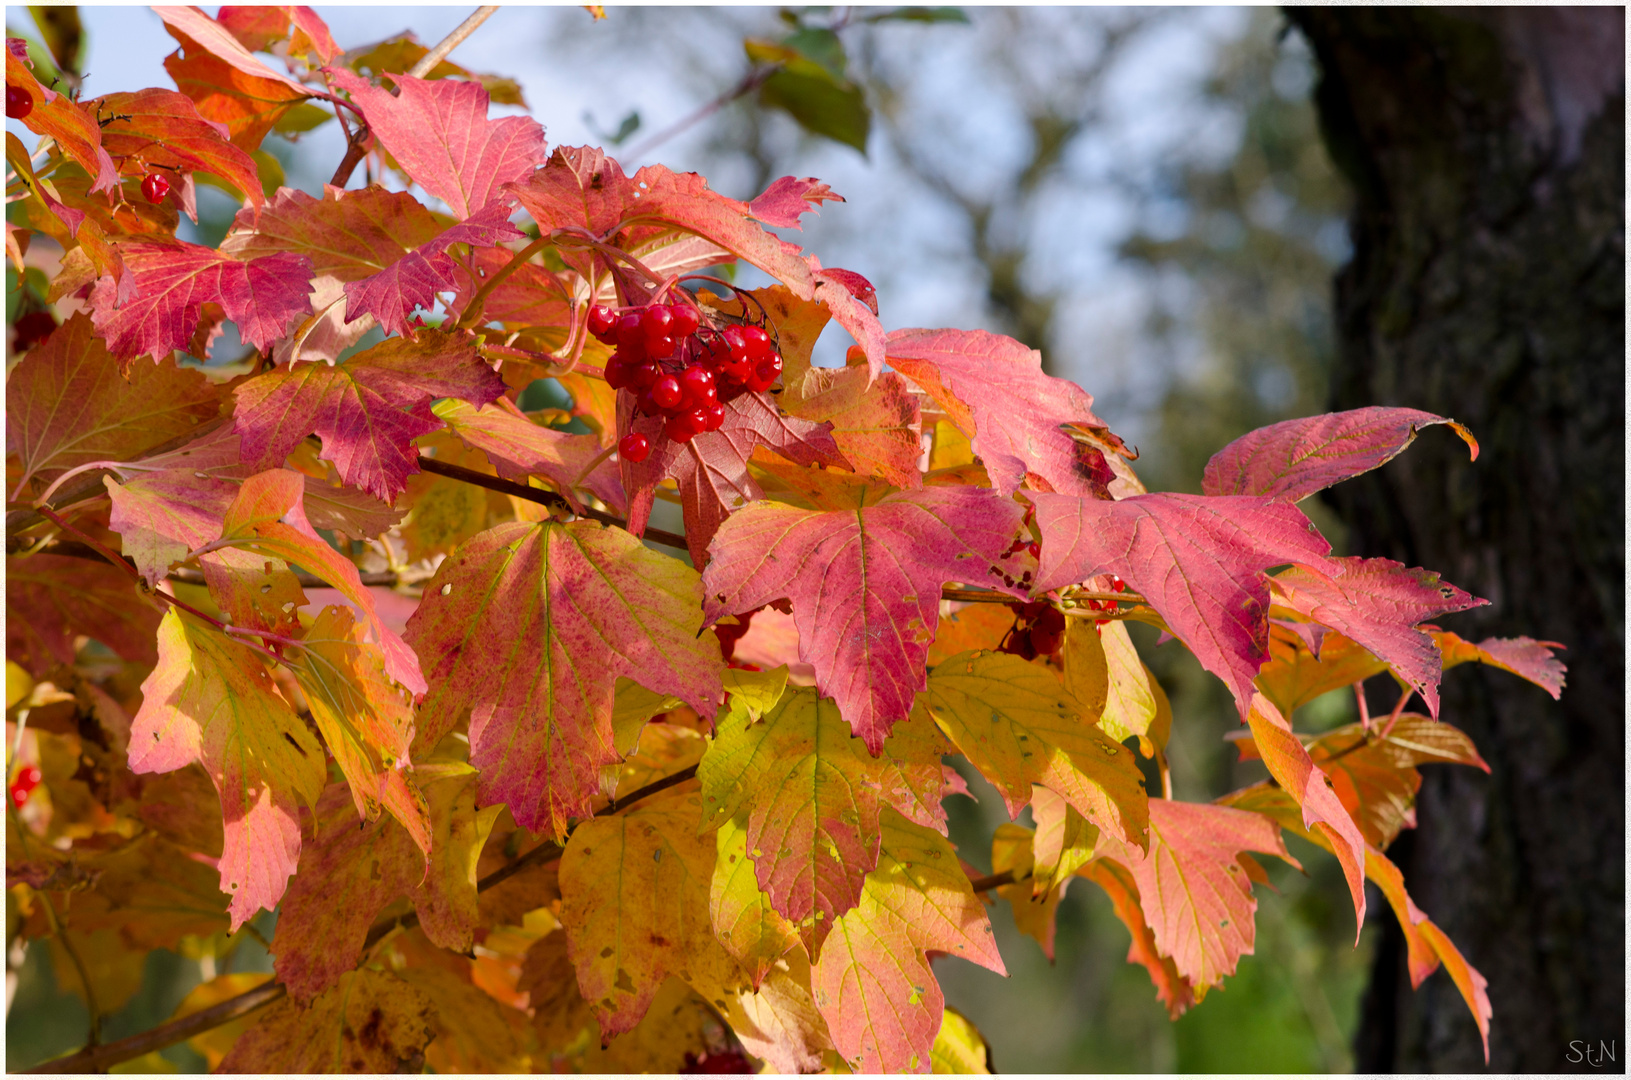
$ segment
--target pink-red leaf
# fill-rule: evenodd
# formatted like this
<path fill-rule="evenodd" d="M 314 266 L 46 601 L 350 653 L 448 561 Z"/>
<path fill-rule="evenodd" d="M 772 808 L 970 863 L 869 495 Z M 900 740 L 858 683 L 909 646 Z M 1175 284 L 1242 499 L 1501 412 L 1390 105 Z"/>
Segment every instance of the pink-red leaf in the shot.
<path fill-rule="evenodd" d="M 1203 475 L 1203 492 L 1208 495 L 1258 495 L 1294 503 L 1320 490 L 1383 465 L 1407 448 L 1423 427 L 1447 423 L 1466 442 L 1475 461 L 1479 445 L 1467 429 L 1455 421 L 1419 410 L 1375 406 L 1349 411 L 1280 422 L 1252 432 L 1232 442 L 1210 460 Z"/>
<path fill-rule="evenodd" d="M 241 73 L 256 79 L 278 81 L 302 96 L 309 96 L 310 91 L 296 80 L 269 67 L 254 57 L 226 26 L 212 18 L 195 6 L 179 7 L 154 6 L 153 10 L 159 15 L 170 32 L 185 44 L 188 40 Z M 223 7 L 221 14 L 225 17 L 236 9 Z M 289 26 L 286 15 L 283 20 L 284 30 Z M 239 9 L 241 17 L 242 11 L 263 9 Z"/>
<path fill-rule="evenodd" d="M 91 111 L 64 94 L 60 94 L 40 84 L 12 43 L 20 45 L 23 58 L 27 55 L 26 44 L 19 39 L 7 38 L 6 81 L 8 88 L 16 87 L 29 94 L 33 107 L 20 122 L 33 132 L 54 139 L 67 156 L 79 164 L 92 179 L 91 192 L 111 191 L 118 183 L 118 174 L 111 157 L 102 144 L 102 130 Z"/>
<path fill-rule="evenodd" d="M 182 175 L 198 171 L 213 173 L 237 189 L 248 203 L 258 206 L 265 201 L 254 161 L 244 150 L 230 143 L 226 126 L 203 118 L 191 100 L 178 92 L 153 87 L 132 93 L 118 92 L 83 104 L 103 117 L 102 145 L 120 164 L 121 173 L 138 176 L 156 169 L 167 170 L 178 187 Z"/>
<path fill-rule="evenodd" d="M 217 303 L 236 324 L 243 341 L 263 351 L 310 311 L 312 266 L 306 257 L 281 252 L 243 262 L 202 246 L 178 241 L 173 243 L 131 242 L 119 247 L 127 268 L 126 281 L 133 281 L 138 295 L 122 304 L 117 303 L 118 288 L 110 277 L 100 279 L 90 293 L 91 319 L 113 355 L 123 362 L 149 354 L 157 361 L 175 349 L 188 349 L 207 303 Z"/>
<path fill-rule="evenodd" d="M 1102 574 L 1117 574 L 1146 599 L 1207 669 L 1226 681 L 1244 718 L 1250 708 L 1254 676 L 1268 657 L 1269 567 L 1326 556 L 1330 546 L 1297 508 L 1258 497 L 1208 497 L 1164 493 L 1138 496 L 1115 502 L 1037 493 L 1031 495 L 1043 540 L 1037 588 L 1045 591 Z"/>
<path fill-rule="evenodd" d="M 132 662 L 151 663 L 155 656 L 153 638 L 160 616 L 151 606 L 136 601 L 130 576 L 112 565 L 45 553 L 21 557 L 7 556 L 6 627 L 8 656 L 19 661 L 34 674 L 43 676 L 58 664 L 72 664 L 75 659 L 75 636 L 82 633 L 111 647 L 115 653 Z"/>
<path fill-rule="evenodd" d="M 352 282 L 379 274 L 416 248 L 436 238 L 443 228 L 423 205 L 406 192 L 390 192 L 376 186 L 349 192 L 326 185 L 321 200 L 297 189 L 281 188 L 259 214 L 241 209 L 219 250 L 244 259 L 281 252 L 297 254 L 310 259 L 314 275 Z"/>
<path fill-rule="evenodd" d="M 707 623 L 784 598 L 790 598 L 800 637 L 799 658 L 814 665 L 818 688 L 836 701 L 845 719 L 876 755 L 892 726 L 910 713 L 915 694 L 926 687 L 925 659 L 937 627 L 941 587 L 951 581 L 992 586 L 1022 596 L 1025 590 L 1004 582 L 1003 556 L 1020 526 L 1022 512 L 1016 503 L 984 488 L 927 488 L 920 491 L 887 495 L 874 505 L 846 511 L 812 511 L 760 501 L 739 511 L 719 529 L 703 579 Z"/>
<path fill-rule="evenodd" d="M 766 191 L 749 202 L 749 214 L 758 220 L 773 227 L 800 228 L 799 219 L 803 214 L 818 210 L 824 201 L 846 201 L 831 190 L 830 186 L 813 178 L 798 179 L 791 176 L 784 176 L 772 182 Z"/>
<path fill-rule="evenodd" d="M 616 465 L 604 459 L 585 475 L 585 471 L 602 454 L 598 438 L 591 434 L 573 435 L 547 428 L 531 420 L 506 398 L 500 398 L 478 409 L 466 401 L 448 399 L 437 403 L 433 411 L 463 442 L 484 452 L 500 477 L 524 483 L 532 475 L 548 478 L 574 506 L 580 505 L 574 487 L 581 484 L 618 512 L 623 512 L 627 502 Z"/>
<path fill-rule="evenodd" d="M 405 75 L 391 76 L 399 92 L 394 95 L 343 69 L 329 71 L 333 85 L 348 92 L 365 117 L 372 132 L 406 172 L 430 194 L 444 201 L 458 219 L 467 219 L 498 197 L 502 185 L 525 178 L 542 160 L 545 148 L 543 127 L 529 117 L 488 118 L 489 93 L 478 83 L 449 80 L 424 80 Z"/>
<path fill-rule="evenodd" d="M 1272 578 L 1277 602 L 1343 635 L 1389 664 L 1400 680 L 1420 694 L 1435 718 L 1438 712 L 1438 688 L 1442 660 L 1431 636 L 1417 625 L 1433 617 L 1488 604 L 1442 580 L 1437 574 L 1384 559 L 1331 558 L 1293 566 Z"/>
<path fill-rule="evenodd" d="M 1526 637 L 1505 639 L 1489 638 L 1477 643 L 1469 642 L 1455 634 L 1434 629 L 1430 634 L 1440 648 L 1445 669 L 1467 662 L 1480 662 L 1515 674 L 1542 688 L 1555 700 L 1559 699 L 1565 683 L 1566 666 L 1553 655 L 1552 650 L 1566 648 L 1560 643 L 1539 641 Z"/>

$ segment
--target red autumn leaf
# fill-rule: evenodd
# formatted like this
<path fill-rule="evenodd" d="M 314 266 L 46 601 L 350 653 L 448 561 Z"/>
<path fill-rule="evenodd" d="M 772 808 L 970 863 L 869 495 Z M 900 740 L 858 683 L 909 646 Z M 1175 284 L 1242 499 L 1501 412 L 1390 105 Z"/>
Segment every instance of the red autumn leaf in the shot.
<path fill-rule="evenodd" d="M 322 200 L 292 188 L 280 188 L 272 200 L 256 214 L 248 209 L 240 210 L 219 250 L 245 259 L 282 252 L 297 254 L 310 259 L 314 275 L 351 283 L 381 273 L 419 246 L 435 239 L 443 228 L 423 205 L 406 192 L 391 192 L 375 187 L 346 192 L 325 184 Z"/>
<path fill-rule="evenodd" d="M 256 469 L 278 467 L 300 441 L 313 432 L 323 439 L 322 457 L 334 463 L 343 481 L 391 502 L 403 490 L 408 476 L 419 471 L 413 440 L 442 426 L 427 408 L 434 397 L 454 397 L 481 405 L 499 398 L 505 389 L 499 376 L 480 358 L 471 339 L 426 330 L 417 338 L 393 337 L 341 364 L 300 363 L 266 372 L 241 384 L 236 391 L 235 429 L 242 437 L 243 458 Z"/>
<path fill-rule="evenodd" d="M 271 68 L 256 58 L 234 34 L 234 28 L 259 13 L 278 9 L 225 7 L 221 9 L 222 22 L 212 19 L 196 6 L 178 7 L 155 6 L 153 10 L 159 15 L 172 35 L 185 44 L 187 39 L 242 74 L 257 79 L 281 82 L 288 89 L 309 97 L 310 91 L 296 80 Z M 254 48 L 261 49 L 271 44 L 274 38 L 266 38 L 254 42 Z M 282 9 L 282 28 L 286 34 L 289 23 L 286 9 Z"/>
<path fill-rule="evenodd" d="M 1310 830 L 1317 829 L 1326 836 L 1344 871 L 1356 911 L 1356 942 L 1363 925 L 1366 904 L 1363 884 L 1366 841 L 1358 824 L 1338 797 L 1325 773 L 1312 759 L 1308 751 L 1291 731 L 1288 723 L 1265 696 L 1254 695 L 1248 722 L 1259 753 L 1274 779 L 1301 807 L 1303 826 Z"/>
<path fill-rule="evenodd" d="M 479 83 L 448 80 L 425 80 L 403 75 L 391 76 L 398 90 L 396 96 L 343 69 L 328 70 L 334 87 L 347 91 L 366 119 L 371 132 L 404 170 L 430 194 L 444 201 L 458 219 L 468 219 L 498 197 L 502 185 L 527 177 L 543 159 L 545 147 L 543 127 L 529 117 L 487 118 L 489 95 Z"/>
<path fill-rule="evenodd" d="M 1437 716 L 1441 658 L 1431 636 L 1417 625 L 1433 617 L 1488 604 L 1441 579 L 1437 574 L 1383 559 L 1331 558 L 1292 566 L 1271 579 L 1277 603 L 1342 634 L 1388 664 L 1401 681 L 1421 695 L 1432 715 Z"/>
<path fill-rule="evenodd" d="M 311 836 L 303 846 L 299 869 L 281 903 L 275 969 L 295 1000 L 304 1002 L 331 986 L 359 963 L 368 931 L 378 913 L 398 897 L 409 897 L 420 916 L 420 927 L 435 944 L 461 952 L 469 949 L 478 917 L 475 872 L 476 858 L 500 810 L 476 810 L 474 769 L 455 763 L 437 763 L 419 770 L 429 804 L 429 853 L 393 818 L 359 826 L 345 784 L 330 784 L 316 805 Z"/>
<path fill-rule="evenodd" d="M 416 307 L 431 309 L 439 291 L 457 291 L 469 276 L 446 252 L 452 244 L 465 244 L 474 247 L 492 247 L 505 240 L 522 239 L 525 235 L 509 223 L 510 208 L 506 203 L 494 202 L 409 252 L 375 275 L 345 284 L 344 292 L 347 299 L 347 323 L 371 313 L 387 333 L 408 333 L 408 318 Z"/>
<path fill-rule="evenodd" d="M 1006 976 L 983 905 L 971 889 L 948 842 L 939 834 L 909 822 L 888 810 L 883 813 L 878 868 L 868 874 L 859 906 L 838 917 L 811 971 L 814 1000 L 826 1022 L 837 1050 L 852 1070 L 863 1073 L 931 1071 L 930 1051 L 943 1018 L 944 995 L 930 967 L 928 953 L 943 953 L 970 961 Z"/>
<path fill-rule="evenodd" d="M 63 94 L 59 94 L 41 85 L 25 63 L 26 45 L 21 39 L 7 38 L 6 81 L 8 88 L 16 87 L 28 93 L 32 103 L 31 111 L 20 122 L 32 132 L 54 139 L 66 155 L 78 163 L 93 180 L 89 190 L 93 192 L 110 192 L 118 183 L 118 173 L 108 151 L 103 147 L 101 126 L 89 110 Z M 13 41 L 23 48 L 20 58 Z"/>
<path fill-rule="evenodd" d="M 832 191 L 830 186 L 813 178 L 798 179 L 791 176 L 784 176 L 772 182 L 764 192 L 748 203 L 749 215 L 772 227 L 800 228 L 799 219 L 803 214 L 819 210 L 821 204 L 826 201 L 844 202 L 843 198 Z"/>
<path fill-rule="evenodd" d="M 728 614 L 743 613 L 785 597 L 791 600 L 800 638 L 799 657 L 814 666 L 818 688 L 836 701 L 845 719 L 876 755 L 892 726 L 909 715 L 915 695 L 926 687 L 926 656 L 937 629 L 941 587 L 951 581 L 994 587 L 1022 597 L 1027 590 L 1005 582 L 1004 556 L 1020 527 L 1022 512 L 1016 503 L 986 489 L 941 487 L 887 495 L 873 505 L 842 511 L 814 511 L 760 501 L 738 511 L 721 527 L 710 549 L 712 560 L 704 574 L 705 616 L 709 625 Z"/>
<path fill-rule="evenodd" d="M 6 626 L 8 656 L 19 658 L 32 674 L 43 675 L 59 664 L 72 664 L 75 659 L 74 637 L 82 633 L 109 646 L 117 655 L 134 662 L 152 662 L 155 657 L 153 639 L 160 614 L 146 603 L 135 603 L 130 575 L 111 565 L 44 553 L 7 559 Z"/>
<path fill-rule="evenodd" d="M 1416 409 L 1373 407 L 1280 422 L 1251 432 L 1229 444 L 1210 459 L 1201 482 L 1206 495 L 1259 495 L 1294 503 L 1320 490 L 1383 465 L 1407 448 L 1423 427 L 1447 423 L 1466 442 L 1475 461 L 1479 445 L 1467 429 L 1454 421 Z"/>
<path fill-rule="evenodd" d="M 1270 618 L 1269 659 L 1258 672 L 1256 684 L 1286 716 L 1329 691 L 1351 686 L 1386 670 L 1387 665 L 1342 635 L 1311 623 L 1299 623 Z"/>
<path fill-rule="evenodd" d="M 150 354 L 156 361 L 175 349 L 188 349 L 202 317 L 204 304 L 217 303 L 235 323 L 244 342 L 264 350 L 310 311 L 311 265 L 305 257 L 283 253 L 242 261 L 218 253 L 210 248 L 178 241 L 164 244 L 143 241 L 124 244 L 118 248 L 127 268 L 126 281 L 133 282 L 138 295 L 122 304 L 117 303 L 118 289 L 110 278 L 99 279 L 89 295 L 91 318 L 113 355 L 123 363 Z"/>
<path fill-rule="evenodd" d="M 1433 629 L 1429 632 L 1441 650 L 1444 670 L 1466 662 L 1480 662 L 1515 674 L 1542 688 L 1555 700 L 1559 699 L 1565 683 L 1566 666 L 1554 656 L 1551 650 L 1566 648 L 1560 643 L 1539 641 L 1526 637 L 1505 639 L 1489 638 L 1477 643 L 1469 642 L 1453 633 Z"/>
<path fill-rule="evenodd" d="M 233 144 L 248 152 L 256 150 L 270 131 L 289 110 L 310 96 L 309 90 L 282 78 L 262 64 L 260 72 L 250 73 L 202 48 L 198 43 L 171 27 L 183 48 L 165 58 L 164 65 L 182 94 L 192 101 L 199 115 L 205 120 L 224 125 Z"/>
<path fill-rule="evenodd" d="M 1104 430 L 1106 425 L 1092 413 L 1092 397 L 1071 381 L 1048 376 L 1042 370 L 1040 353 L 1012 339 L 982 331 L 930 330 L 897 330 L 888 335 L 888 363 L 929 393 L 971 440 L 974 451 L 984 463 L 995 487 L 1005 495 L 1025 484 L 1029 475 L 1040 477 L 1048 490 L 1085 498 L 1102 498 L 1112 475 L 1100 451 L 1073 437 L 1065 425 Z"/>
<path fill-rule="evenodd" d="M 1171 1019 L 1176 1020 L 1196 1003 L 1195 987 L 1179 972 L 1172 958 L 1161 954 L 1156 945 L 1154 934 L 1145 919 L 1137 883 L 1128 869 L 1109 859 L 1096 859 L 1081 870 L 1080 874 L 1100 885 L 1111 899 L 1115 913 L 1128 928 L 1132 937 L 1127 960 L 1145 967 Z"/>
<path fill-rule="evenodd" d="M 1243 719 L 1251 705 L 1253 678 L 1268 656 L 1269 567 L 1326 556 L 1330 546 L 1298 509 L 1260 497 L 1208 497 L 1166 493 L 1137 496 L 1115 502 L 1032 492 L 1042 539 L 1041 564 L 1036 589 L 1048 590 L 1104 574 L 1118 574 L 1155 609 L 1204 666 L 1229 684 Z"/>
<path fill-rule="evenodd" d="M 701 631 L 696 572 L 677 561 L 648 550 L 626 532 L 590 523 L 510 522 L 475 536 L 444 561 L 407 626 L 407 637 L 433 664 L 434 691 L 424 701 L 419 716 L 421 745 L 430 746 L 468 715 L 471 762 L 482 770 L 481 802 L 507 802 L 516 821 L 528 829 L 563 832 L 569 818 L 587 813 L 599 785 L 599 766 L 616 762 L 611 717 L 617 676 L 627 676 L 652 691 L 679 698 L 711 718 L 722 692 L 718 643 Z"/>
<path fill-rule="evenodd" d="M 1274 854 L 1297 866 L 1286 850 L 1277 824 L 1261 815 L 1227 807 L 1150 799 L 1150 848 L 1145 855 L 1110 838 L 1101 838 L 1116 859 L 1129 869 L 1136 884 L 1142 910 L 1160 954 L 1171 958 L 1178 974 L 1201 992 L 1235 971 L 1240 956 L 1254 952 L 1256 900 L 1251 891 L 1251 880 L 1237 856 L 1247 850 Z"/>
<path fill-rule="evenodd" d="M 90 319 L 78 312 L 34 349 L 12 370 L 6 383 L 7 450 L 18 455 L 23 472 L 13 489 L 20 494 L 29 478 L 51 480 L 70 469 L 101 461 L 132 461 L 148 448 L 179 436 L 217 415 L 220 392 L 197 370 L 177 368 L 167 357 L 159 365 L 136 367 L 126 379 L 95 333 Z"/>
<path fill-rule="evenodd" d="M 739 815 L 746 816 L 746 844 L 759 888 L 768 895 L 775 910 L 799 927 L 809 952 L 818 956 L 836 918 L 860 902 L 864 877 L 878 865 L 881 814 L 889 806 L 913 822 L 945 832 L 941 756 L 951 750 L 925 715 L 899 725 L 876 758 L 852 735 L 833 703 L 807 688 L 788 688 L 776 705 L 756 720 L 748 708 L 736 704 L 719 723 L 716 737 L 698 768 L 707 825 Z"/>
<path fill-rule="evenodd" d="M 832 438 L 830 426 L 783 415 L 767 394 L 744 393 L 724 405 L 725 419 L 719 430 L 699 434 L 687 443 L 676 443 L 663 434 L 663 417 L 634 416 L 633 392 L 625 391 L 618 395 L 619 420 L 626 430 L 646 434 L 651 444 L 650 456 L 641 463 L 621 459 L 622 480 L 629 497 L 629 531 L 640 536 L 648 523 L 656 485 L 667 477 L 677 480 L 685 517 L 686 537 L 695 565 L 703 566 L 708 558 L 708 545 L 735 507 L 763 498 L 763 493 L 746 466 L 756 446 L 762 445 L 800 466 L 829 465 L 847 469 L 851 467 Z"/>
<path fill-rule="evenodd" d="M 585 475 L 585 471 L 603 452 L 596 436 L 588 434 L 575 435 L 557 431 L 533 422 L 508 399 L 502 397 L 478 409 L 467 401 L 448 399 L 436 404 L 434 412 L 463 442 L 486 453 L 500 477 L 524 483 L 531 476 L 547 477 L 575 508 L 582 505 L 573 488 L 582 486 L 620 513 L 627 505 L 617 467 L 604 459 Z"/>
<path fill-rule="evenodd" d="M 865 277 L 852 271 L 836 268 L 823 268 L 818 258 L 814 255 L 806 257 L 815 276 L 814 297 L 825 305 L 843 328 L 858 344 L 866 359 L 869 381 L 878 379 L 887 360 L 888 337 L 878 317 L 878 306 L 875 289 Z"/>
<path fill-rule="evenodd" d="M 227 127 L 202 117 L 190 99 L 174 91 L 152 88 L 132 93 L 113 93 L 84 104 L 109 120 L 102 129 L 102 144 L 126 175 L 144 175 L 158 168 L 178 175 L 200 170 L 216 175 L 236 188 L 248 203 L 258 206 L 265 201 L 254 161 L 245 151 L 229 142 Z"/>
<path fill-rule="evenodd" d="M 315 803 L 326 776 L 322 747 L 291 708 L 274 692 L 272 677 L 255 651 L 172 607 L 163 618 L 158 637 L 159 665 L 142 685 L 143 701 L 131 727 L 129 765 L 135 773 L 170 772 L 196 761 L 206 769 L 220 796 L 226 838 L 219 862 L 221 889 L 233 896 L 229 910 L 234 930 L 261 909 L 275 909 L 298 862 L 300 847 L 298 805 Z"/>
<path fill-rule="evenodd" d="M 564 228 L 584 230 L 597 237 L 616 232 L 619 245 L 631 251 L 677 229 L 700 236 L 756 266 L 787 285 L 796 295 L 809 300 L 815 283 L 811 270 L 795 246 L 767 231 L 751 218 L 748 204 L 710 191 L 705 180 L 695 173 L 675 173 L 663 166 L 647 166 L 627 178 L 618 163 L 596 148 L 556 148 L 545 168 L 510 188 L 545 234 Z"/>
<path fill-rule="evenodd" d="M 314 51 L 322 62 L 328 62 L 342 51 L 334 41 L 327 25 L 311 8 L 302 6 L 246 6 L 222 6 L 218 21 L 247 49 L 254 51 L 268 51 L 273 44 L 288 39 L 290 56 L 302 56 Z"/>

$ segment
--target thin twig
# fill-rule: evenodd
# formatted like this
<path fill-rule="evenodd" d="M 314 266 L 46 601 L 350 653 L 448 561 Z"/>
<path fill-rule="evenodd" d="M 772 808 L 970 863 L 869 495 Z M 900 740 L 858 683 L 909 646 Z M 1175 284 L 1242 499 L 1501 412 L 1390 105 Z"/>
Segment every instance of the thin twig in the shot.
<path fill-rule="evenodd" d="M 784 65 L 778 63 L 758 67 L 750 71 L 730 89 L 667 128 L 654 134 L 628 151 L 625 160 L 633 161 L 668 140 L 680 134 L 733 101 L 753 91 Z"/>

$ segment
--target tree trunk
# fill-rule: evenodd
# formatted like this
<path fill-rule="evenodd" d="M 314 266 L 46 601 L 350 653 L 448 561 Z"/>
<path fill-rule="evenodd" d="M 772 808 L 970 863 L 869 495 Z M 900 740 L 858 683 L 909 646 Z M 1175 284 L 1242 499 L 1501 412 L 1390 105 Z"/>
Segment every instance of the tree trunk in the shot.
<path fill-rule="evenodd" d="M 1470 733 L 1494 772 L 1436 765 L 1424 769 L 1416 829 L 1393 847 L 1414 897 L 1487 978 L 1494 1012 L 1489 1068 L 1513 1072 L 1625 1067 L 1595 1054 L 1600 1040 L 1625 1054 L 1624 907 L 1624 9 L 1424 9 L 1296 8 L 1288 14 L 1310 39 L 1323 70 L 1316 100 L 1331 156 L 1355 184 L 1354 255 L 1335 283 L 1340 349 L 1333 380 L 1336 409 L 1375 404 L 1420 407 L 1465 422 L 1484 447 L 1475 464 L 1455 437 L 1435 428 L 1391 466 L 1334 489 L 1332 501 L 1351 529 L 1351 551 L 1431 568 L 1493 604 L 1445 621 L 1465 637 L 1529 635 L 1567 645 L 1568 685 L 1560 702 L 1498 670 L 1470 665 L 1446 674 L 1441 716 Z M 1412 992 L 1397 928 L 1387 915 L 1356 1049 L 1360 1071 L 1474 1071 L 1484 1068 L 1479 1036 L 1449 977 L 1439 973 Z"/>

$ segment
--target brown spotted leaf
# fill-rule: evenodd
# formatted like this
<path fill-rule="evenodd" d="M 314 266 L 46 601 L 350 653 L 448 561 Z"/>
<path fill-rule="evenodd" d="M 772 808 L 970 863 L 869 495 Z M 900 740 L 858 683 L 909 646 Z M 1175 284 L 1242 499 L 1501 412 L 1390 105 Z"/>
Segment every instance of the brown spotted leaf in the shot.
<path fill-rule="evenodd" d="M 217 1069 L 229 1073 L 393 1073 L 421 1069 L 423 1052 L 436 1032 L 432 1022 L 433 1002 L 428 996 L 392 974 L 364 969 L 345 973 L 338 984 L 304 1007 L 287 998 L 274 1004 L 239 1039 Z"/>

